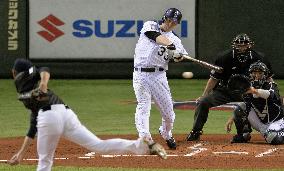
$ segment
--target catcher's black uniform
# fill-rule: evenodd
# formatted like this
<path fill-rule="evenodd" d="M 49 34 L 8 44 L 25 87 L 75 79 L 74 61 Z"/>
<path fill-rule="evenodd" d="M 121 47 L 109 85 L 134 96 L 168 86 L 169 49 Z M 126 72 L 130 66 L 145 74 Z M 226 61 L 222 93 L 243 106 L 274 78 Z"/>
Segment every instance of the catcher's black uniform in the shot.
<path fill-rule="evenodd" d="M 244 101 L 246 105 L 246 112 L 247 114 L 252 110 L 250 109 L 254 109 L 260 120 L 263 124 L 269 124 L 283 118 L 284 116 L 283 108 L 282 107 L 282 103 L 278 88 L 276 83 L 272 82 L 265 82 L 261 88 L 265 90 L 269 90 L 270 95 L 267 99 L 256 97 L 255 98 L 252 94 L 248 94 L 244 96 Z"/>
<path fill-rule="evenodd" d="M 269 91 L 269 95 L 267 98 L 259 97 L 255 95 L 251 94 L 244 94 L 245 111 L 242 113 L 234 113 L 234 119 L 236 127 L 238 134 L 234 137 L 232 142 L 236 141 L 240 135 L 243 135 L 247 133 L 246 125 L 249 123 L 251 126 L 262 134 L 267 142 L 273 144 L 282 144 L 284 141 L 284 119 L 283 121 L 284 115 L 282 103 L 277 84 L 273 82 L 265 82 L 258 91 L 263 90 Z M 252 132 L 250 130 L 248 133 Z"/>
<path fill-rule="evenodd" d="M 200 99 L 199 103 L 198 103 L 195 111 L 194 122 L 192 132 L 202 132 L 203 127 L 207 120 L 209 111 L 209 108 L 225 104 L 231 102 L 238 102 L 243 100 L 240 94 L 235 94 L 229 91 L 227 87 L 227 83 L 230 77 L 234 74 L 238 74 L 249 75 L 248 71 L 251 64 L 258 61 L 262 61 L 266 64 L 270 71 L 269 76 L 273 75 L 271 68 L 271 66 L 269 62 L 265 60 L 262 54 L 253 50 L 251 50 L 246 62 L 240 62 L 234 55 L 234 50 L 227 50 L 218 55 L 218 57 L 215 62 L 215 65 L 219 66 L 223 68 L 223 73 L 214 72 L 214 70 L 211 72 L 210 77 L 218 80 L 218 83 L 210 94 Z"/>

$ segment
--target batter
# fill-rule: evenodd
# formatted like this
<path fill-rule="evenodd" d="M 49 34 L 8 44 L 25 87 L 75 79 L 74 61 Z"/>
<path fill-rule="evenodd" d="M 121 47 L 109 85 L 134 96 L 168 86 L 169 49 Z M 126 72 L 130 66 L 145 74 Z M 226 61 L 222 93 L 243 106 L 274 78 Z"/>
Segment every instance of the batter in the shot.
<path fill-rule="evenodd" d="M 152 139 L 149 129 L 149 121 L 152 98 L 160 111 L 162 118 L 162 124 L 159 129 L 161 136 L 166 140 L 167 144 L 170 149 L 176 149 L 176 142 L 172 135 L 172 131 L 175 118 L 175 114 L 173 110 L 173 102 L 168 83 L 166 74 L 166 70 L 168 70 L 168 63 L 172 58 L 176 62 L 183 60 L 182 54 L 187 54 L 180 40 L 172 31 L 181 21 L 182 15 L 178 9 L 174 8 L 170 8 L 164 14 L 161 25 L 154 21 L 149 21 L 145 22 L 141 31 L 140 37 L 137 44 L 136 44 L 134 60 L 133 85 L 136 97 L 138 103 L 136 108 L 135 119 L 136 127 L 140 137 L 147 137 Z"/>

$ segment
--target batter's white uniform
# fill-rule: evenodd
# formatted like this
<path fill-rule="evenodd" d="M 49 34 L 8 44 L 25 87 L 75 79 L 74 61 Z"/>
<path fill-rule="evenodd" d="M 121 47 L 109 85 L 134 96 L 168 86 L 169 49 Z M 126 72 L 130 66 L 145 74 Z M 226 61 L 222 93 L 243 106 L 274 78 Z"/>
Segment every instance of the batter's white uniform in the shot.
<path fill-rule="evenodd" d="M 140 138 L 136 140 L 114 139 L 102 140 L 92 133 L 86 127 L 81 124 L 76 115 L 70 108 L 66 108 L 64 104 L 55 104 L 51 105 L 51 109 L 46 111 L 40 110 L 37 117 L 38 122 L 37 126 L 38 130 L 37 148 L 39 159 L 37 171 L 50 171 L 53 163 L 54 152 L 55 152 L 58 142 L 61 136 L 65 137 L 65 138 L 82 146 L 91 151 L 102 154 L 121 154 L 125 153 L 144 154 L 149 153 L 149 148 L 146 142 L 144 142 L 144 139 Z"/>
<path fill-rule="evenodd" d="M 158 107 L 160 111 L 162 118 L 162 124 L 159 129 L 160 133 L 165 140 L 169 140 L 172 136 L 173 122 L 174 124 L 175 114 L 173 110 L 173 105 L 172 98 L 165 71 L 168 70 L 168 64 L 169 60 L 166 47 L 158 44 L 154 41 L 145 36 L 144 32 L 150 31 L 154 31 L 159 32 L 167 37 L 176 47 L 176 51 L 180 53 L 188 54 L 181 43 L 181 41 L 172 31 L 168 32 L 163 32 L 160 28 L 159 23 L 152 21 L 145 22 L 141 31 L 140 37 L 137 44 L 136 44 L 134 60 L 133 85 L 136 97 L 138 103 L 136 109 L 135 117 L 135 121 L 136 127 L 140 137 L 147 137 L 151 139 L 151 135 L 149 129 L 149 121 L 151 106 L 151 99 L 153 99 L 155 103 Z M 155 72 L 144 72 L 140 68 L 155 68 Z"/>

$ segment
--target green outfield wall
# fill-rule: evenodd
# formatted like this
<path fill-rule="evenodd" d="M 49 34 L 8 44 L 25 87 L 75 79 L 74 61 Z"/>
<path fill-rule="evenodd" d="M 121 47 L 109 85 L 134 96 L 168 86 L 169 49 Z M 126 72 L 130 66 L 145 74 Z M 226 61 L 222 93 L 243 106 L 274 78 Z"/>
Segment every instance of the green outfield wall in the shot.
<path fill-rule="evenodd" d="M 27 58 L 27 51 L 28 47 L 27 46 L 28 42 L 27 37 L 27 0 L 0 0 L 0 24 L 1 22 L 0 31 L 0 57 L 1 61 L 0 66 L 0 77 L 10 77 L 10 69 L 12 65 L 14 60 L 18 57 Z"/>
<path fill-rule="evenodd" d="M 195 44 L 195 54 L 198 59 L 204 60 L 213 63 L 218 52 L 230 48 L 230 44 L 234 36 L 239 33 L 246 33 L 255 41 L 255 49 L 264 53 L 269 59 L 272 65 L 276 78 L 284 78 L 284 55 L 284 22 L 284 0 L 196 0 Z M 0 56 L 1 60 L 0 67 L 0 77 L 10 77 L 10 68 L 15 58 L 18 57 L 28 58 L 28 17 L 27 19 L 28 4 L 26 0 L 4 0 L 0 2 L 0 21 L 1 25 L 0 30 Z M 39 59 L 33 59 L 34 64 L 49 66 L 53 74 L 53 78 L 131 78 L 133 69 L 133 59 L 94 59 L 88 60 L 79 58 L 73 60 Z M 201 68 L 200 66 L 186 62 L 179 63 L 171 63 L 169 67 L 168 78 L 181 78 L 181 73 L 185 71 L 193 71 L 195 78 L 208 78 L 209 70 Z M 18 17 L 14 16 L 15 10 L 18 10 Z M 17 8 L 11 2 L 18 2 Z M 17 48 L 13 45 L 17 42 Z"/>
<path fill-rule="evenodd" d="M 197 6 L 198 10 L 197 21 L 197 48 L 198 56 L 201 59 L 207 60 L 212 62 L 215 58 L 215 54 L 227 48 L 230 48 L 230 44 L 234 36 L 239 33 L 246 33 L 255 41 L 255 49 L 264 53 L 271 62 L 276 77 L 284 78 L 284 70 L 282 70 L 284 66 L 284 9 L 284 0 L 199 0 Z"/>

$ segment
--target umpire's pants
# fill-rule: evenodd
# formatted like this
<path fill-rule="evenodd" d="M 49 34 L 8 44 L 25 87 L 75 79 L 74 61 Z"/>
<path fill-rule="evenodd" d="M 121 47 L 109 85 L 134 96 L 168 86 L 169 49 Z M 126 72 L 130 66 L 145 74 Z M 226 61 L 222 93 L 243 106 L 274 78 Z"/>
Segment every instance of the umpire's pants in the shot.
<path fill-rule="evenodd" d="M 200 131 L 204 128 L 203 127 L 207 120 L 209 111 L 210 108 L 213 107 L 225 104 L 231 102 L 238 102 L 243 101 L 241 96 L 240 94 L 236 94 L 230 93 L 226 87 L 221 87 L 213 90 L 210 94 L 206 96 L 201 98 L 199 102 L 197 104 L 195 111 L 193 127 L 192 131 Z"/>

